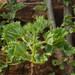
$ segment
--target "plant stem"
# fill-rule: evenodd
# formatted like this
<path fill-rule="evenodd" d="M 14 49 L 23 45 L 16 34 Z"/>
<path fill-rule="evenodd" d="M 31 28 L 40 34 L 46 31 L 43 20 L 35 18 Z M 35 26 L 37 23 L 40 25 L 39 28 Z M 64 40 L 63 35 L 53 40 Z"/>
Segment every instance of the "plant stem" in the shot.
<path fill-rule="evenodd" d="M 33 75 L 34 71 L 33 73 L 34 67 L 34 61 L 35 49 L 35 34 L 33 37 L 33 46 L 32 57 L 31 69 L 31 75 Z"/>
<path fill-rule="evenodd" d="M 46 41 L 42 41 L 42 42 L 35 44 L 35 46 L 46 43 Z"/>
<path fill-rule="evenodd" d="M 26 42 L 30 49 L 33 50 L 29 43 L 23 38 L 25 37 L 22 37 L 23 41 Z"/>
<path fill-rule="evenodd" d="M 7 56 L 7 54 L 3 54 L 1 53 L 0 55 L 5 56 Z"/>

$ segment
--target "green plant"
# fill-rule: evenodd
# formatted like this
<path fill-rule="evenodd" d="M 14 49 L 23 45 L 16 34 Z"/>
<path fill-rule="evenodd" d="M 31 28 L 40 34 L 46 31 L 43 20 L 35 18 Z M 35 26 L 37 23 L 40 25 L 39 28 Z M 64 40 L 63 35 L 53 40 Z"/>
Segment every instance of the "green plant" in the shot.
<path fill-rule="evenodd" d="M 70 0 L 58 0 L 58 1 L 65 3 L 63 4 L 67 6 L 72 5 L 72 1 Z"/>
<path fill-rule="evenodd" d="M 63 27 L 70 26 L 70 30 L 69 28 L 68 32 L 71 33 L 75 32 L 75 22 L 71 22 L 73 21 L 68 19 L 70 19 L 75 18 L 71 16 L 73 15 L 68 14 L 64 17 L 62 25 L 61 24 L 62 27 L 65 26 Z"/>
<path fill-rule="evenodd" d="M 3 19 L 0 23 L 0 35 L 1 35 L 3 27 L 5 24 L 13 22 L 15 17 L 16 11 L 17 11 L 23 8 L 24 7 L 26 6 L 22 3 L 17 3 L 16 5 L 16 1 L 18 0 L 7 0 L 8 3 L 6 3 L 8 4 L 3 7 L 5 8 L 10 11 L 8 13 L 4 12 L 1 14 L 0 13 L 0 17 L 1 15 L 4 20 Z M 0 46 L 2 46 L 2 42 L 0 37 Z M 0 3 L 0 7 L 1 7 L 5 4 L 2 3 Z"/>
<path fill-rule="evenodd" d="M 42 5 L 35 6 L 33 9 L 34 10 L 46 10 L 47 9 L 46 6 L 46 0 L 43 0 L 43 1 Z"/>
<path fill-rule="evenodd" d="M 33 71 L 33 66 L 36 62 L 36 64 L 41 64 L 45 63 L 48 59 L 48 56 L 52 56 L 50 55 L 56 50 L 54 49 L 59 48 L 65 52 L 65 53 L 70 54 L 70 55 L 75 53 L 75 48 L 69 45 L 66 41 L 64 37 L 68 34 L 68 33 L 65 28 L 61 28 L 51 29 L 47 32 L 43 34 L 44 40 L 44 41 L 39 40 L 40 36 L 39 38 L 39 33 L 43 33 L 45 28 L 49 26 L 51 25 L 49 24 L 53 24 L 52 23 L 44 19 L 43 16 L 41 17 L 36 17 L 36 21 L 33 23 L 29 23 L 26 25 L 22 27 L 20 24 L 20 22 L 14 22 L 9 24 L 5 27 L 3 29 L 2 40 L 5 40 L 7 42 L 6 46 L 5 46 L 1 49 L 7 53 L 6 55 L 6 59 L 7 57 L 6 63 L 10 65 L 17 64 L 27 61 L 30 61 L 32 66 L 30 67 L 32 67 L 31 71 Z M 38 52 L 38 50 L 44 50 L 45 48 L 45 51 L 41 56 Z M 32 73 L 31 75 L 34 73 L 30 72 Z M 47 45 L 42 45 L 45 44 Z"/>
<path fill-rule="evenodd" d="M 6 43 L 6 42 L 1 40 L 2 34 L 2 32 L 4 25 L 8 24 L 14 21 L 15 16 L 16 12 L 17 11 L 23 8 L 24 7 L 26 6 L 22 3 L 17 3 L 16 5 L 16 1 L 18 0 L 7 0 L 8 3 L 6 5 L 2 3 L 0 3 L 0 9 L 3 9 L 3 7 L 8 10 L 10 11 L 8 13 L 4 12 L 0 14 L 0 17 L 1 15 L 4 20 L 3 19 L 0 23 L 0 49 L 1 51 L 1 47 L 5 45 Z M 5 62 L 1 59 L 0 60 L 0 73 L 2 69 L 3 68 L 7 67 L 7 63 L 3 63 Z M 6 54 L 1 54 L 0 52 L 0 55 L 6 56 Z"/>

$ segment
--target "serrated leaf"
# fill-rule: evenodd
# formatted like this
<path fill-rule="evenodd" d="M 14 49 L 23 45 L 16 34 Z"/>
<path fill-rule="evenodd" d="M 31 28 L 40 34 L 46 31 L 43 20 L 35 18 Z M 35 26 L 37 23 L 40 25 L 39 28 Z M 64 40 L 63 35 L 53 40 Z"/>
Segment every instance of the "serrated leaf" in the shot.
<path fill-rule="evenodd" d="M 54 60 L 53 59 L 52 64 L 55 66 L 59 65 L 59 61 L 58 60 Z"/>
<path fill-rule="evenodd" d="M 47 45 L 45 46 L 46 54 L 50 56 L 55 50 L 56 49 L 52 47 L 54 46 L 49 45 Z"/>
<path fill-rule="evenodd" d="M 10 19 L 14 19 L 15 17 L 15 12 L 10 12 L 7 14 L 7 18 Z"/>
<path fill-rule="evenodd" d="M 3 8 L 5 8 L 10 9 L 10 11 L 13 5 L 14 4 L 10 3 L 8 4 Z"/>
<path fill-rule="evenodd" d="M 48 75 L 55 75 L 55 72 L 51 73 Z"/>
<path fill-rule="evenodd" d="M 16 62 L 20 61 L 21 60 L 20 57 L 24 56 L 28 58 L 28 55 L 30 57 L 27 50 L 28 48 L 27 44 L 25 42 L 15 41 L 10 41 L 12 42 L 8 42 L 8 46 L 7 44 L 4 49 L 1 50 L 7 50 L 5 51 L 8 55 L 8 57 L 7 57 L 9 61 Z M 22 57 L 25 58 L 23 60 L 26 58 Z"/>
<path fill-rule="evenodd" d="M 43 36 L 47 43 L 47 44 L 56 46 L 57 47 L 58 47 L 64 43 L 65 39 L 64 38 L 68 33 L 65 28 L 59 28 L 55 29 L 52 29 L 46 33 L 43 35 L 45 36 Z"/>
<path fill-rule="evenodd" d="M 72 1 L 68 0 L 70 1 L 66 0 L 64 2 L 64 3 L 67 7 L 68 6 L 72 4 Z"/>
<path fill-rule="evenodd" d="M 24 42 L 17 42 L 16 47 L 15 45 L 14 56 L 24 56 L 26 54 L 27 48 L 28 48 L 26 43 Z"/>
<path fill-rule="evenodd" d="M 46 53 L 42 53 L 44 54 L 40 56 L 39 54 L 35 54 L 34 58 L 36 63 L 42 64 L 46 62 L 48 59 L 48 55 L 47 57 Z"/>
<path fill-rule="evenodd" d="M 18 3 L 14 5 L 14 11 L 16 11 L 21 9 L 26 6 L 22 3 Z"/>
<path fill-rule="evenodd" d="M 0 16 L 4 17 L 2 18 L 5 19 L 7 18 L 7 15 L 4 11 L 1 15 L 0 13 Z"/>
<path fill-rule="evenodd" d="M 64 20 L 71 19 L 72 19 L 72 15 L 68 14 L 64 17 Z"/>
<path fill-rule="evenodd" d="M 73 66 L 75 66 L 75 60 L 74 59 L 73 61 L 69 63 Z"/>
<path fill-rule="evenodd" d="M 6 0 L 10 3 L 14 3 L 18 0 Z"/>
<path fill-rule="evenodd" d="M 69 32 L 71 33 L 75 32 L 75 28 L 70 28 Z"/>
<path fill-rule="evenodd" d="M 44 29 L 52 24 L 53 23 L 47 20 L 45 20 L 43 16 L 39 16 L 41 17 L 36 17 L 36 21 L 32 24 L 33 23 L 29 23 L 25 26 L 24 27 L 25 31 L 28 32 L 32 32 L 34 35 L 34 33 L 39 34 L 37 33 L 42 33 Z M 27 29 L 28 29 L 28 30 L 27 31 Z"/>
<path fill-rule="evenodd" d="M 67 59 L 66 57 L 62 57 L 64 58 L 60 58 L 62 59 L 60 60 L 64 62 L 68 60 Z"/>
<path fill-rule="evenodd" d="M 63 21 L 63 22 L 61 26 L 73 26 L 73 22 L 70 20 L 67 20 Z"/>
<path fill-rule="evenodd" d="M 4 28 L 2 37 L 4 38 L 2 39 L 5 39 L 9 41 L 16 40 L 19 38 L 23 37 L 24 36 L 24 32 L 22 26 L 21 28 L 20 22 L 14 22 L 10 24 L 9 24 L 5 27 Z"/>
<path fill-rule="evenodd" d="M 34 6 L 33 10 L 46 10 L 46 6 L 40 5 L 39 5 L 35 7 Z"/>
<path fill-rule="evenodd" d="M 60 65 L 59 69 L 60 68 L 62 70 L 64 70 L 64 65 Z"/>
<path fill-rule="evenodd" d="M 75 47 L 73 47 L 66 42 L 64 42 L 64 44 L 59 48 L 62 49 L 66 54 L 71 55 L 75 53 Z"/>

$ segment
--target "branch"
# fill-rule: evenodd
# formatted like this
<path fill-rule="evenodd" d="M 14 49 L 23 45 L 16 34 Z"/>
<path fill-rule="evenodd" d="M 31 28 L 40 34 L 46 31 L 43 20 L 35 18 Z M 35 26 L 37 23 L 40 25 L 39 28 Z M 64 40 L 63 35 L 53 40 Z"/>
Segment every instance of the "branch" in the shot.
<path fill-rule="evenodd" d="M 23 38 L 25 37 L 22 37 L 23 41 L 26 42 L 30 49 L 33 50 L 29 43 Z"/>
<path fill-rule="evenodd" d="M 42 42 L 35 44 L 35 46 L 46 43 L 46 41 L 42 41 Z"/>

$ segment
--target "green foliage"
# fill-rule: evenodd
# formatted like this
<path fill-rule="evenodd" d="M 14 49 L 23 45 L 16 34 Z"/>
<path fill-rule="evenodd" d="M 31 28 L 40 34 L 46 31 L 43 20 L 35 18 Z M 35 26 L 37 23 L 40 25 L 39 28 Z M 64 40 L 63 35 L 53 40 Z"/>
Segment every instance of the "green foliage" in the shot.
<path fill-rule="evenodd" d="M 73 7 L 74 14 L 75 16 L 75 5 L 71 6 Z"/>
<path fill-rule="evenodd" d="M 47 9 L 46 6 L 40 5 L 37 6 L 32 9 L 35 10 L 46 10 Z"/>
<path fill-rule="evenodd" d="M 49 45 L 53 45 L 58 47 L 61 46 L 64 42 L 65 41 L 64 37 L 68 34 L 65 28 L 58 28 L 56 29 L 52 29 L 48 31 L 48 32 L 44 34 L 44 38 Z"/>
<path fill-rule="evenodd" d="M 0 7 L 4 6 L 3 5 L 2 1 L 1 3 L 0 1 Z"/>
<path fill-rule="evenodd" d="M 69 31 L 71 33 L 75 32 L 75 28 L 70 28 Z"/>
<path fill-rule="evenodd" d="M 7 40 L 8 41 L 12 40 L 10 41 L 15 40 L 19 38 L 24 36 L 24 32 L 22 27 L 20 26 L 20 22 L 14 22 L 10 24 L 8 24 L 8 25 L 4 27 L 4 32 L 3 30 L 4 34 L 3 32 L 3 38 Z"/>
<path fill-rule="evenodd" d="M 75 66 L 75 60 L 74 59 L 73 61 L 69 63 L 73 66 Z"/>
<path fill-rule="evenodd" d="M 1 73 L 2 69 L 7 67 L 7 64 L 4 65 L 3 63 L 0 63 L 0 71 Z"/>
<path fill-rule="evenodd" d="M 55 75 L 55 72 L 51 73 L 48 75 Z"/>
<path fill-rule="evenodd" d="M 10 3 L 14 3 L 18 0 L 8 0 L 6 1 Z"/>
<path fill-rule="evenodd" d="M 61 47 L 60 45 L 60 49 L 64 51 L 66 54 L 71 55 L 75 53 L 75 47 L 73 47 L 66 42 L 65 41 Z"/>
<path fill-rule="evenodd" d="M 58 60 L 54 60 L 53 59 L 52 64 L 55 66 L 59 65 L 59 61 Z"/>
<path fill-rule="evenodd" d="M 3 36 L 3 39 L 7 41 L 7 46 L 6 44 L 5 48 L 2 49 L 7 51 L 5 51 L 8 55 L 7 59 L 8 58 L 9 60 L 7 61 L 10 61 L 15 62 L 13 61 L 17 62 L 22 60 L 23 61 L 27 60 L 32 61 L 33 61 L 34 64 L 35 62 L 41 64 L 42 64 L 48 60 L 48 56 L 49 56 L 54 52 L 52 51 L 53 49 L 50 45 L 49 49 L 50 47 L 52 48 L 48 50 L 50 50 L 49 53 L 47 49 L 49 48 L 46 48 L 46 53 L 43 53 L 40 57 L 40 55 L 37 51 L 37 50 L 40 46 L 40 50 L 42 46 L 43 49 L 42 41 L 39 41 L 38 38 L 39 38 L 38 34 L 44 32 L 44 29 L 50 25 L 51 23 L 52 25 L 52 23 L 44 19 L 43 16 L 41 17 L 37 17 L 35 22 L 32 24 L 33 23 L 29 23 L 23 27 L 20 26 L 20 22 L 14 22 L 10 24 L 9 24 L 6 26 L 4 28 L 2 38 Z M 21 39 L 23 40 L 23 42 L 19 41 L 16 40 Z M 32 53 L 31 55 L 28 50 L 29 49 L 30 49 Z M 35 53 L 34 55 L 32 54 Z M 35 50 L 34 48 L 35 46 Z"/>
<path fill-rule="evenodd" d="M 70 0 L 63 0 L 65 1 L 61 0 L 57 0 L 59 1 L 65 3 L 63 4 L 67 6 L 72 5 L 72 1 Z"/>
<path fill-rule="evenodd" d="M 33 10 L 46 10 L 47 9 L 46 4 L 46 0 L 43 0 L 43 1 L 42 5 L 39 5 L 33 8 Z"/>
<path fill-rule="evenodd" d="M 75 48 L 69 45 L 66 41 L 64 37 L 68 34 L 67 30 L 64 28 L 58 28 L 56 29 L 52 29 L 45 33 L 44 35 L 44 39 L 45 39 L 47 44 L 52 45 L 57 48 L 59 48 L 65 52 L 66 53 L 70 55 L 75 53 Z"/>
<path fill-rule="evenodd" d="M 27 6 L 22 3 L 18 3 L 14 5 L 14 11 L 16 11 L 22 9 L 24 7 L 25 7 Z"/>
<path fill-rule="evenodd" d="M 65 60 L 66 62 L 68 58 L 64 57 L 60 59 L 62 60 L 61 61 L 65 62 Z"/>
<path fill-rule="evenodd" d="M 10 19 L 11 20 L 15 18 L 16 11 L 17 11 L 23 8 L 24 7 L 26 6 L 22 3 L 17 3 L 16 5 L 15 1 L 17 0 L 8 0 L 9 3 L 5 6 L 3 7 L 5 8 L 9 10 L 10 10 L 10 12 L 6 14 L 4 11 L 0 16 L 4 17 L 2 18 L 5 19 Z"/>
<path fill-rule="evenodd" d="M 72 19 L 72 15 L 68 14 L 64 17 L 64 20 L 71 19 Z"/>
<path fill-rule="evenodd" d="M 74 25 L 72 21 L 73 20 L 69 20 L 72 19 L 72 15 L 68 14 L 64 17 L 63 22 L 61 26 L 73 26 Z"/>
<path fill-rule="evenodd" d="M 75 75 L 75 73 L 71 73 L 71 75 Z"/>
<path fill-rule="evenodd" d="M 64 65 L 60 65 L 59 69 L 60 68 L 62 70 L 64 70 Z"/>

